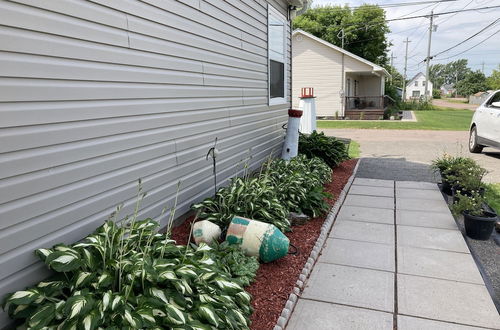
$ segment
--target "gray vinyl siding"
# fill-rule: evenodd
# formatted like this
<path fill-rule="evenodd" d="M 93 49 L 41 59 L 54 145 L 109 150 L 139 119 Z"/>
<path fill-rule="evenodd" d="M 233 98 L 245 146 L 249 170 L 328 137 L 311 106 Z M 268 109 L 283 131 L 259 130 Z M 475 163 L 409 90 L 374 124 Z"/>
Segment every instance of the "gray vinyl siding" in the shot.
<path fill-rule="evenodd" d="M 119 203 L 125 204 L 121 215 L 132 214 L 136 198 L 138 178 L 142 178 L 143 189 L 149 193 L 142 203 L 139 216 L 157 218 L 164 226 L 169 213 L 158 219 L 163 208 L 172 206 L 178 180 L 181 184 L 177 215 L 187 212 L 191 204 L 214 193 L 211 162 L 204 159 L 216 136 L 220 153 L 217 166 L 219 183 L 225 184 L 229 178 L 241 173 L 246 161 L 255 169 L 266 157 L 280 155 L 290 98 L 287 94 L 287 104 L 268 106 L 267 0 L 163 0 L 123 1 L 105 0 L 79 1 L 14 0 L 0 2 L 0 300 L 7 293 L 35 283 L 49 274 L 32 253 L 35 249 L 61 243 L 72 243 L 87 235 L 103 222 Z M 269 0 L 270 4 L 286 15 L 287 3 L 279 0 Z M 0 329 L 9 321 L 3 312 L 0 316 Z M 288 35 L 288 65 L 290 65 L 290 29 Z"/>

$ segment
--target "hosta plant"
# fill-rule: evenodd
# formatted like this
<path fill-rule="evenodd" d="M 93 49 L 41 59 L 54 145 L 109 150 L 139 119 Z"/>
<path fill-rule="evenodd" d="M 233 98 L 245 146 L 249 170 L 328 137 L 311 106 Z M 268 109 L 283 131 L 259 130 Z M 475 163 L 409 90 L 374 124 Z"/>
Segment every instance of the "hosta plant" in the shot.
<path fill-rule="evenodd" d="M 35 252 L 51 270 L 56 272 L 55 276 L 30 288 L 8 295 L 4 302 L 4 308 L 12 318 L 17 319 L 24 327 L 32 329 L 187 329 L 249 329 L 250 296 L 241 286 L 252 280 L 251 271 L 255 270 L 254 265 L 248 271 L 238 275 L 239 268 L 224 261 L 228 251 L 223 247 L 211 247 L 205 244 L 184 246 L 177 245 L 167 235 L 158 233 L 158 223 L 150 219 L 140 221 L 133 220 L 126 225 L 120 226 L 109 220 L 92 234 L 79 243 L 71 245 L 57 245 L 50 249 L 40 249 Z M 257 261 L 246 257 L 240 252 L 232 250 L 233 257 L 241 260 L 241 264 L 250 264 Z"/>
<path fill-rule="evenodd" d="M 247 177 L 242 178 L 238 177 L 232 179 L 230 185 L 227 187 L 219 189 L 214 197 L 205 199 L 200 203 L 193 205 L 192 209 L 198 211 L 198 218 L 211 221 L 224 229 L 227 228 L 234 215 L 245 217 L 273 224 L 282 231 L 290 231 L 290 223 L 288 219 L 288 211 L 278 198 L 277 192 L 270 178 L 264 176 L 252 177 Z"/>
<path fill-rule="evenodd" d="M 309 135 L 300 134 L 299 139 L 299 153 L 304 154 L 309 158 L 318 157 L 322 159 L 332 168 L 336 167 L 343 161 L 349 159 L 346 146 L 343 142 L 333 137 L 326 136 L 323 132 L 318 133 L 317 131 L 314 131 Z"/>

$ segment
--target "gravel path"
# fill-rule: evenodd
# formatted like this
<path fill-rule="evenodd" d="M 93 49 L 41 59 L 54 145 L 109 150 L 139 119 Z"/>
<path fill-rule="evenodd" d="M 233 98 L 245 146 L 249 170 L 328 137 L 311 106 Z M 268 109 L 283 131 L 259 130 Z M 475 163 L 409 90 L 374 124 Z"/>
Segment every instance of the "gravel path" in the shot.
<path fill-rule="evenodd" d="M 350 138 L 360 143 L 361 157 L 385 159 L 387 163 L 377 163 L 387 167 L 387 176 L 391 169 L 390 163 L 396 164 L 398 160 L 408 167 L 402 170 L 410 174 L 406 180 L 417 180 L 419 177 L 413 177 L 409 169 L 420 166 L 417 164 L 430 164 L 432 160 L 440 156 L 445 152 L 452 154 L 461 154 L 471 157 L 490 172 L 485 177 L 486 182 L 500 182 L 500 150 L 485 148 L 482 154 L 472 154 L 468 152 L 468 132 L 460 131 L 402 130 L 347 129 L 322 129 L 327 135 L 339 137 Z M 383 168 L 375 178 L 390 180 L 391 176 L 383 177 Z M 422 181 L 435 181 L 434 176 L 426 176 Z M 393 176 L 393 179 L 400 180 L 400 176 Z"/>
<path fill-rule="evenodd" d="M 478 106 L 478 105 L 471 104 L 465 103 L 460 103 L 450 102 L 445 99 L 432 99 L 432 104 L 437 106 L 454 108 L 461 109 L 475 110 Z"/>

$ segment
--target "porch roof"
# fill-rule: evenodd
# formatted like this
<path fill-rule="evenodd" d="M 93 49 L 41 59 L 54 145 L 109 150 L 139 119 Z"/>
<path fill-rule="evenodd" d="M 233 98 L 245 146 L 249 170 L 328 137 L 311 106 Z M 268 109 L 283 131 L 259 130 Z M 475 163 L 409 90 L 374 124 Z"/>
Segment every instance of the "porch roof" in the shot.
<path fill-rule="evenodd" d="M 294 30 L 292 35 L 301 34 L 318 42 L 330 48 L 346 55 L 352 58 L 368 65 L 372 67 L 372 72 L 366 71 L 352 71 L 352 73 L 361 74 L 366 73 L 367 75 L 370 74 L 383 75 L 387 77 L 391 77 L 387 70 L 380 66 L 363 58 L 341 48 L 332 44 L 309 33 L 300 29 Z"/>

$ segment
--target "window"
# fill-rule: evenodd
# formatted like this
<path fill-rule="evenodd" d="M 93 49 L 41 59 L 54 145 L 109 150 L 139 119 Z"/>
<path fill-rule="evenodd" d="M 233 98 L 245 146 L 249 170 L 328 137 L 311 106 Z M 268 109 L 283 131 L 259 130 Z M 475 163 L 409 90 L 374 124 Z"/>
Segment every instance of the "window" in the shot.
<path fill-rule="evenodd" d="M 498 108 L 497 106 L 492 104 L 494 102 L 500 102 L 500 92 L 497 93 L 488 101 L 487 106 L 491 107 Z"/>
<path fill-rule="evenodd" d="M 287 81 L 286 58 L 286 33 L 287 21 L 284 16 L 271 6 L 268 6 L 268 51 L 269 63 L 268 67 L 269 73 L 269 103 L 273 104 L 286 103 L 286 85 Z"/>
<path fill-rule="evenodd" d="M 415 81 L 415 87 L 418 87 L 418 81 Z"/>
<path fill-rule="evenodd" d="M 417 98 L 420 97 L 420 91 L 417 90 L 412 92 L 412 96 L 413 98 Z"/>

